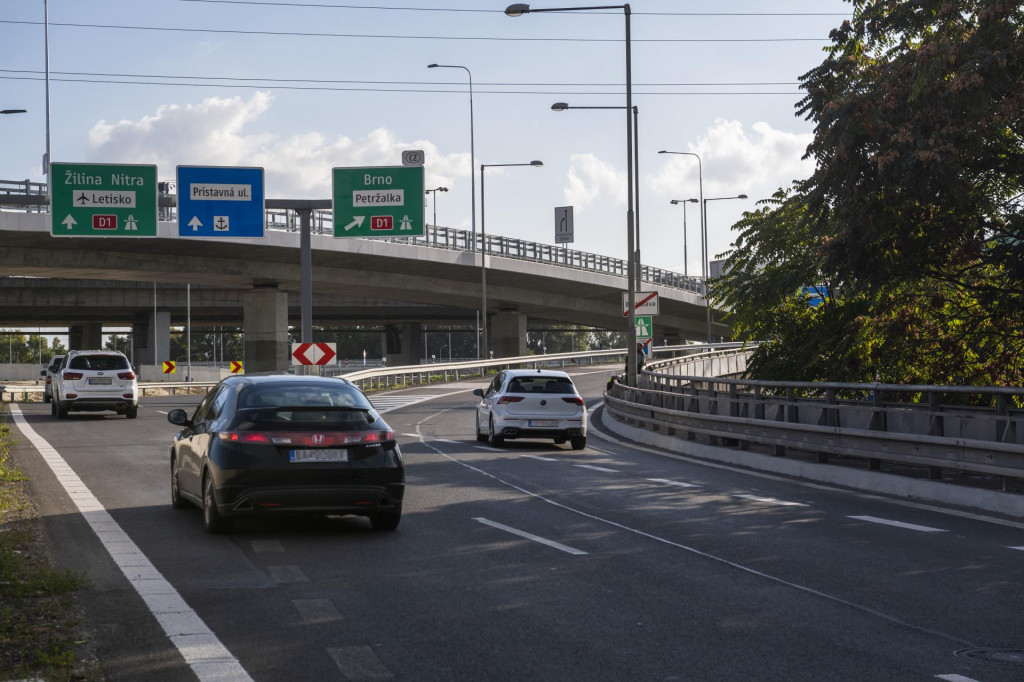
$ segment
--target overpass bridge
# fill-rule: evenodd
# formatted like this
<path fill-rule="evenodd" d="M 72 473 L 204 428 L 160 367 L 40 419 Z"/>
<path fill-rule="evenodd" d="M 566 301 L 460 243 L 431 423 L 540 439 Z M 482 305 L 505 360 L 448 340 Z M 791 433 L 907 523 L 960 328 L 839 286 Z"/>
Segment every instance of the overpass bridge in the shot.
<path fill-rule="evenodd" d="M 0 210 L 0 274 L 7 276 L 0 288 L 0 325 L 78 326 L 82 346 L 98 345 L 103 324 L 132 325 L 136 360 L 154 363 L 168 347 L 170 326 L 184 324 L 186 306 L 183 285 L 195 285 L 192 315 L 213 324 L 240 324 L 245 328 L 247 366 L 280 369 L 287 365 L 287 327 L 297 322 L 301 281 L 299 230 L 287 213 L 269 214 L 264 239 L 193 239 L 178 237 L 177 222 L 162 219 L 155 238 L 59 238 L 51 236 L 49 213 Z M 458 324 L 473 321 L 480 304 L 480 255 L 469 232 L 429 225 L 425 237 L 398 239 L 334 239 L 329 222 L 320 215 L 311 234 L 313 324 L 391 324 L 398 332 L 389 336 L 387 352 L 395 363 L 408 364 L 421 358 L 420 331 L 423 322 Z M 480 247 L 487 255 L 487 304 L 491 347 L 497 357 L 523 355 L 527 320 L 560 322 L 614 330 L 624 327 L 620 293 L 626 289 L 624 260 L 489 234 Z M 646 266 L 641 271 L 642 290 L 659 292 L 661 311 L 656 323 L 656 337 L 674 343 L 706 336 L 706 311 L 700 279 Z M 726 336 L 727 325 L 713 324 L 713 335 Z M 254 364 L 250 357 L 271 358 Z"/>

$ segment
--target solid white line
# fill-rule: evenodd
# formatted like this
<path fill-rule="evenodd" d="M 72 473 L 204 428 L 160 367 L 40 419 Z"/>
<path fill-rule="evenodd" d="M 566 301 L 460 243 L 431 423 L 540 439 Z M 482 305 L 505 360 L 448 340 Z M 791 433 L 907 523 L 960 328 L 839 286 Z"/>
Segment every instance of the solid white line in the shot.
<path fill-rule="evenodd" d="M 944 680 L 947 682 L 978 682 L 976 679 L 970 678 L 957 674 L 944 674 L 942 675 L 936 675 L 936 678 Z"/>
<path fill-rule="evenodd" d="M 1007 547 L 1010 549 L 1024 551 L 1024 546 L 1017 546 L 1015 547 Z"/>
<path fill-rule="evenodd" d="M 621 473 L 617 470 L 593 465 L 578 464 L 573 466 L 581 468 L 585 468 L 597 471 L 611 473 Z"/>
<path fill-rule="evenodd" d="M 504 450 L 497 448 L 477 445 L 473 447 L 476 449 L 488 451 L 493 452 L 505 452 Z"/>
<path fill-rule="evenodd" d="M 782 506 L 800 506 L 804 507 L 808 506 L 807 504 L 792 502 L 782 501 L 775 498 L 768 498 L 745 494 L 736 494 L 734 497 L 771 504 Z"/>
<path fill-rule="evenodd" d="M 559 460 L 551 458 L 541 456 L 537 455 L 521 455 L 524 457 L 547 462 L 558 462 Z"/>
<path fill-rule="evenodd" d="M 475 521 L 542 544 L 574 555 L 586 555 L 587 552 L 570 547 L 566 545 L 501 524 L 489 520 L 481 517 L 473 517 Z"/>
<path fill-rule="evenodd" d="M 126 533 L 119 526 L 56 450 L 27 424 L 18 406 L 11 403 L 11 411 L 15 422 L 24 435 L 40 453 L 113 560 L 140 596 L 184 659 L 201 681 L 244 680 L 252 679 L 237 660 L 173 587 L 159 572 Z"/>
<path fill-rule="evenodd" d="M 647 479 L 648 481 L 670 485 L 685 488 L 697 488 L 701 487 L 700 485 L 666 479 Z"/>
<path fill-rule="evenodd" d="M 886 525 L 922 532 L 948 532 L 945 530 L 912 524 L 869 516 L 849 516 L 848 518 Z"/>

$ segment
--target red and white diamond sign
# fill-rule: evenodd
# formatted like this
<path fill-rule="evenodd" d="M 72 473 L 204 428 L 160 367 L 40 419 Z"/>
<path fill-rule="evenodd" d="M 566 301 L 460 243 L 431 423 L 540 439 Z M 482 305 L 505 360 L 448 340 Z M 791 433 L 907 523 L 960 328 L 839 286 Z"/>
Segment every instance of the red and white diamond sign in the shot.
<path fill-rule="evenodd" d="M 332 343 L 297 343 L 292 345 L 292 365 L 323 365 L 336 363 L 336 344 Z"/>

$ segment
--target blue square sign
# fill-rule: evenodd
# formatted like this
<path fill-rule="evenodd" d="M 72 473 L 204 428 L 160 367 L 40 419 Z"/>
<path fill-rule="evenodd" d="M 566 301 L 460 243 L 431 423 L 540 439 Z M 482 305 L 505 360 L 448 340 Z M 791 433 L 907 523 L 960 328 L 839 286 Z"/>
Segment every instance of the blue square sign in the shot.
<path fill-rule="evenodd" d="M 264 237 L 264 172 L 263 168 L 177 166 L 178 232 L 180 237 L 215 237 L 260 238 Z"/>

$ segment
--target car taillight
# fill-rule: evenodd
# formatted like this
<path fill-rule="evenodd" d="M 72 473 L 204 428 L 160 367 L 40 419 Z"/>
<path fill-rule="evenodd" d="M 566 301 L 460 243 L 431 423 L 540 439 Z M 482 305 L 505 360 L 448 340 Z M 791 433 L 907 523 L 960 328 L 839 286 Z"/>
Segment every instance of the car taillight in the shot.
<path fill-rule="evenodd" d="M 521 402 L 524 398 L 521 396 L 504 396 L 498 400 L 498 404 L 507 404 Z"/>
<path fill-rule="evenodd" d="M 267 444 L 271 443 L 270 437 L 267 433 L 246 431 L 244 432 L 222 432 L 218 433 L 218 438 L 222 441 L 247 444 Z"/>
<path fill-rule="evenodd" d="M 239 432 L 219 432 L 218 437 L 221 441 L 246 444 L 300 445 L 307 447 L 333 447 L 345 445 L 367 445 L 378 444 L 393 440 L 393 433 L 389 431 L 343 432 L 336 433 L 304 432 L 297 433 L 241 431 Z"/>
<path fill-rule="evenodd" d="M 52 383 L 52 377 L 48 375 L 46 379 L 46 384 L 49 385 Z"/>
<path fill-rule="evenodd" d="M 82 379 L 83 373 L 79 372 L 75 372 L 65 371 L 62 376 L 65 380 L 76 381 Z"/>
<path fill-rule="evenodd" d="M 574 397 L 563 397 L 562 400 L 568 403 L 572 404 L 583 405 L 584 403 L 583 399 L 578 396 Z"/>
<path fill-rule="evenodd" d="M 137 377 L 134 372 L 128 371 L 130 372 L 121 372 L 117 375 L 119 379 L 124 380 L 133 380 Z"/>

